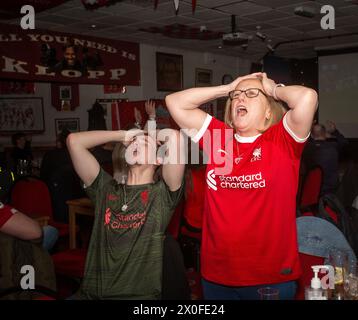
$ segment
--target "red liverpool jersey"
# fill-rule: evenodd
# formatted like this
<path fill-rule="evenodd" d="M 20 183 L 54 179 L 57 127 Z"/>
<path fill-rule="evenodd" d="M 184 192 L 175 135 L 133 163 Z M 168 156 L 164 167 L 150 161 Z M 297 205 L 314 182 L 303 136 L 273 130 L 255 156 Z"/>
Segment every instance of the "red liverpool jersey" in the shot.
<path fill-rule="evenodd" d="M 202 263 L 202 274 L 205 279 L 219 284 L 231 286 L 244 286 L 284 282 L 299 278 L 301 272 L 299 262 L 296 229 L 296 197 L 298 182 L 300 159 L 305 139 L 299 139 L 287 126 L 285 118 L 262 134 L 255 137 L 241 137 L 235 133 L 222 122 L 208 115 L 201 130 L 193 140 L 198 141 L 209 158 L 206 173 L 206 193 L 204 210 L 201 257 Z"/>

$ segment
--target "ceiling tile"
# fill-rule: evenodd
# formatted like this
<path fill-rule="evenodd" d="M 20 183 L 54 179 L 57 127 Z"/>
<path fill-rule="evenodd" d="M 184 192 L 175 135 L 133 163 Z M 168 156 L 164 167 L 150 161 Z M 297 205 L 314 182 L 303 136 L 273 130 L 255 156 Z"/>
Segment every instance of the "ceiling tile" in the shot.
<path fill-rule="evenodd" d="M 312 22 L 310 23 L 295 25 L 290 26 L 291 29 L 295 29 L 295 30 L 308 33 L 312 31 L 317 31 L 321 30 L 320 24 L 316 22 Z"/>
<path fill-rule="evenodd" d="M 264 23 L 254 23 L 256 24 L 252 24 L 244 25 L 240 26 L 241 29 L 245 31 L 247 30 L 252 31 L 260 30 L 260 32 L 265 33 L 266 31 L 267 30 L 275 28 L 277 28 L 277 26 L 275 25 Z M 256 28 L 259 26 L 261 28 Z"/>
<path fill-rule="evenodd" d="M 263 6 L 257 5 L 253 3 L 247 2 L 241 2 L 237 4 L 230 4 L 226 6 L 220 7 L 220 10 L 225 12 L 239 16 L 239 17 L 249 15 L 266 11 L 267 11 L 271 8 L 268 6 Z"/>
<path fill-rule="evenodd" d="M 259 13 L 251 14 L 252 15 L 247 15 L 244 17 L 256 20 L 265 21 L 277 19 L 286 18 L 287 16 L 287 14 L 286 13 L 275 10 L 270 10 Z"/>
<path fill-rule="evenodd" d="M 282 19 L 272 20 L 271 19 L 270 24 L 273 24 L 277 26 L 288 26 L 297 25 L 306 24 L 313 21 L 307 18 L 296 16 L 291 16 L 293 17 L 289 17 Z M 316 22 L 317 26 L 320 26 L 320 24 L 318 21 Z"/>
<path fill-rule="evenodd" d="M 296 3 L 300 3 L 303 1 L 301 0 L 291 0 L 293 1 L 285 0 L 269 0 L 271 1 L 263 0 L 254 0 L 250 1 L 260 5 L 268 5 L 272 8 L 275 8 L 285 6 L 289 4 L 289 3 L 293 4 Z"/>
<path fill-rule="evenodd" d="M 80 19 L 76 19 L 64 16 L 51 15 L 45 14 L 47 15 L 37 16 L 36 17 L 36 22 L 41 21 L 48 22 L 52 23 L 65 25 L 74 23 L 79 22 L 82 20 Z"/>
<path fill-rule="evenodd" d="M 159 19 L 155 22 L 166 25 L 177 24 L 190 25 L 190 24 L 199 22 L 200 21 L 191 18 L 179 16 L 171 16 L 173 17 L 168 17 L 161 19 Z"/>
<path fill-rule="evenodd" d="M 332 5 L 335 9 L 338 8 L 346 6 L 351 3 L 344 0 L 318 0 L 317 2 L 321 4 L 322 6 L 325 5 Z"/>
<path fill-rule="evenodd" d="M 138 21 L 137 19 L 133 18 L 133 16 L 129 17 L 119 16 L 110 16 L 108 17 L 96 19 L 90 21 L 96 24 L 99 23 L 105 24 L 109 24 L 113 26 L 114 27 L 120 25 L 127 25 L 135 23 L 139 22 Z"/>
<path fill-rule="evenodd" d="M 206 21 L 222 19 L 228 16 L 226 14 L 219 11 L 207 9 L 199 9 L 198 11 L 197 9 L 193 15 L 190 11 L 190 13 L 183 14 L 184 17 L 188 17 Z"/>
<path fill-rule="evenodd" d="M 76 19 L 85 19 L 88 21 L 95 19 L 104 17 L 109 16 L 108 14 L 100 12 L 97 10 L 92 10 L 94 11 L 87 10 L 83 7 L 84 8 L 73 8 L 64 10 L 57 13 L 55 14 Z"/>

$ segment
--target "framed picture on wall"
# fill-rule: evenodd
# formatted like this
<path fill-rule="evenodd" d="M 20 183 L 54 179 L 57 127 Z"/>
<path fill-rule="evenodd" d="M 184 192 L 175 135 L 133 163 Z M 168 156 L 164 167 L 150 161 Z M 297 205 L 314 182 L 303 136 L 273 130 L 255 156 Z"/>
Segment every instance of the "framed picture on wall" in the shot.
<path fill-rule="evenodd" d="M 78 118 L 63 118 L 59 119 L 55 119 L 55 130 L 56 136 L 60 133 L 65 129 L 66 129 L 71 132 L 79 132 L 80 130 L 80 119 Z"/>
<path fill-rule="evenodd" d="M 71 86 L 60 86 L 59 89 L 60 96 L 60 100 L 71 100 L 72 97 L 71 88 L 72 90 Z"/>
<path fill-rule="evenodd" d="M 212 70 L 196 68 L 195 75 L 195 86 L 198 87 L 202 87 L 211 86 L 212 84 Z"/>
<path fill-rule="evenodd" d="M 0 134 L 12 134 L 19 131 L 27 133 L 39 133 L 44 132 L 45 128 L 44 115 L 43 103 L 43 99 L 39 97 L 33 97 L 29 98 L 0 98 Z"/>
<path fill-rule="evenodd" d="M 156 64 L 157 86 L 157 91 L 178 91 L 183 89 L 183 56 L 179 55 L 157 52 L 156 55 Z"/>

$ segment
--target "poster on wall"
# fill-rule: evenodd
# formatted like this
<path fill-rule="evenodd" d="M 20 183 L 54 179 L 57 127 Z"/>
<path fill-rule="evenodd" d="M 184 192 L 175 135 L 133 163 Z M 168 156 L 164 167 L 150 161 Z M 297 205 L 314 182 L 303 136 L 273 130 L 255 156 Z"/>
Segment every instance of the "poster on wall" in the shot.
<path fill-rule="evenodd" d="M 129 85 L 134 86 L 140 86 L 140 75 L 139 44 L 130 42 L 98 38 L 82 35 L 78 35 L 38 29 L 32 30 L 24 30 L 16 25 L 0 24 L 0 78 L 32 81 L 89 83 L 94 84 L 115 84 L 119 86 Z"/>
<path fill-rule="evenodd" d="M 30 98 L 0 98 L 0 134 L 12 134 L 16 132 L 20 131 L 28 133 L 42 133 L 45 129 L 44 120 L 43 99 L 39 97 L 34 97 Z"/>
<path fill-rule="evenodd" d="M 79 84 L 73 83 L 51 83 L 51 100 L 52 106 L 56 108 L 59 111 L 73 111 L 77 107 L 78 107 L 80 103 L 79 98 Z"/>

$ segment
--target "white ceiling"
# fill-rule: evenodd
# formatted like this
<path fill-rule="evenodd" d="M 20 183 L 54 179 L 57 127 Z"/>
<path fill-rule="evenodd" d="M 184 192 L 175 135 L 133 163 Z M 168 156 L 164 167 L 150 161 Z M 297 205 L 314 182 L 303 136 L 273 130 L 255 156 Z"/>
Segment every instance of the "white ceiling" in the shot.
<path fill-rule="evenodd" d="M 309 58 L 315 56 L 314 48 L 336 45 L 348 45 L 352 43 L 358 43 L 358 35 L 352 35 L 344 37 L 328 38 L 332 36 L 354 32 L 358 33 L 358 1 L 352 0 L 319 0 L 315 1 L 281 0 L 251 0 L 247 1 L 219 0 L 197 0 L 197 8 L 193 15 L 191 0 L 179 0 L 179 14 L 175 15 L 173 0 L 158 0 L 158 9 L 154 10 L 154 0 L 125 0 L 110 6 L 91 11 L 85 9 L 80 0 L 72 0 L 52 9 L 36 14 L 36 27 L 64 32 L 136 42 L 223 54 L 233 56 L 238 56 L 252 60 L 260 60 L 268 51 L 267 46 L 268 42 L 273 46 L 279 42 L 317 37 L 326 37 L 326 39 L 310 41 L 300 41 L 280 46 L 276 49 L 275 54 L 283 57 L 300 58 Z M 160 35 L 140 31 L 138 29 L 155 26 L 159 27 L 176 23 L 199 28 L 204 25 L 208 30 L 220 32 L 231 32 L 231 14 L 237 15 L 237 30 L 254 36 L 246 51 L 240 46 L 234 47 L 228 46 L 218 49 L 222 43 L 221 39 L 208 41 L 198 40 L 173 39 Z M 320 7 L 326 4 L 330 4 L 335 8 L 336 14 L 335 30 L 325 31 L 320 28 Z M 299 17 L 293 13 L 296 6 L 308 6 L 316 9 L 316 16 L 312 18 Z M 257 24 L 261 26 L 261 32 L 267 35 L 267 40 L 264 42 L 255 36 Z M 8 21 L 13 24 L 19 21 Z M 90 27 L 95 24 L 95 28 Z"/>

